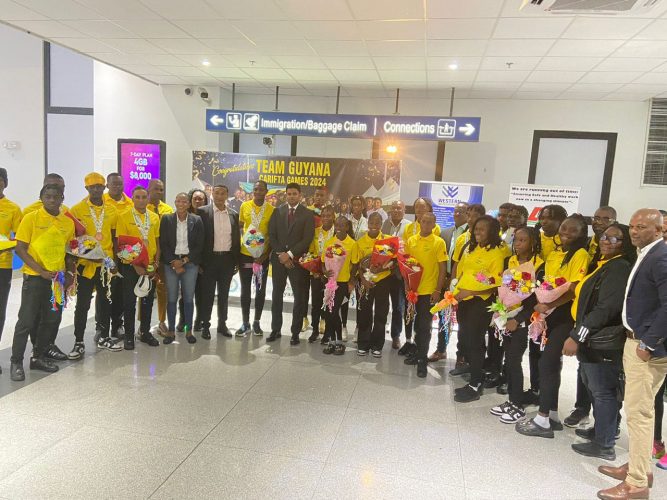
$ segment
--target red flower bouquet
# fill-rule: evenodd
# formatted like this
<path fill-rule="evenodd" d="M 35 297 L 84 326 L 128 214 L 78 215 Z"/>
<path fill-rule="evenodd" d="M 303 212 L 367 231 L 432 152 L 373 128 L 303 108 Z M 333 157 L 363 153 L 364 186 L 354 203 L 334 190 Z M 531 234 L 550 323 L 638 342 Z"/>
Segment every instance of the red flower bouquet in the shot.
<path fill-rule="evenodd" d="M 117 255 L 121 262 L 125 264 L 143 267 L 147 267 L 149 263 L 148 251 L 141 238 L 132 236 L 120 235 L 118 238 L 118 250 Z"/>
<path fill-rule="evenodd" d="M 418 290 L 423 272 L 423 268 L 416 259 L 406 254 L 399 254 L 398 260 L 399 266 L 399 270 L 404 281 L 407 301 L 405 320 L 407 325 L 413 320 L 415 313 L 415 308 L 418 298 Z"/>
<path fill-rule="evenodd" d="M 313 274 L 317 275 L 322 274 L 322 263 L 321 258 L 317 255 L 311 253 L 307 253 L 300 257 L 298 262 L 301 267 Z"/>
<path fill-rule="evenodd" d="M 371 254 L 370 267 L 375 268 L 380 268 L 384 269 L 389 267 L 389 263 L 395 259 L 399 250 L 399 237 L 391 237 L 376 241 Z"/>
<path fill-rule="evenodd" d="M 536 287 L 535 293 L 539 303 L 545 304 L 555 301 L 568 291 L 570 283 L 563 277 L 554 277 L 550 276 L 545 278 L 543 282 Z M 546 318 L 554 309 L 550 309 L 544 314 L 535 312 L 531 317 L 531 323 L 528 329 L 529 336 L 535 343 L 539 343 L 543 351 L 547 341 L 547 335 Z"/>

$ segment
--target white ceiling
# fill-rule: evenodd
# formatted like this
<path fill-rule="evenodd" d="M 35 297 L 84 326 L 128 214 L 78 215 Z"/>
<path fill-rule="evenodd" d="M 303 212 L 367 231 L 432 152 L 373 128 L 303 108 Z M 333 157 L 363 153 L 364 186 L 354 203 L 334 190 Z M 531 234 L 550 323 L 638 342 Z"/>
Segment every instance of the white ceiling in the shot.
<path fill-rule="evenodd" d="M 667 0 L 642 17 L 563 16 L 534 11 L 518 11 L 522 0 L 0 0 L 0 19 L 6 23 L 125 70 L 156 83 L 229 87 L 234 82 L 239 92 L 271 93 L 278 84 L 282 94 L 334 95 L 339 84 L 346 96 L 392 96 L 398 87 L 403 95 L 421 96 L 446 95 L 454 85 L 458 96 L 475 98 L 643 100 L 654 96 L 667 97 Z M 447 68 L 457 62 L 457 71 Z"/>

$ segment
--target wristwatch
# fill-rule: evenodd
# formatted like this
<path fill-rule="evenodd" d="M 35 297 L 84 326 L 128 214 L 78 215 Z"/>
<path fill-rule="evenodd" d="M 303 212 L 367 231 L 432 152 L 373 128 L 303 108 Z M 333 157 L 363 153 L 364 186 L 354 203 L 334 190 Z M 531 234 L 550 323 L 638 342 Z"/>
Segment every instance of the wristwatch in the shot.
<path fill-rule="evenodd" d="M 645 351 L 649 351 L 650 353 L 651 349 L 641 340 L 640 340 L 638 348 L 641 350 Z"/>

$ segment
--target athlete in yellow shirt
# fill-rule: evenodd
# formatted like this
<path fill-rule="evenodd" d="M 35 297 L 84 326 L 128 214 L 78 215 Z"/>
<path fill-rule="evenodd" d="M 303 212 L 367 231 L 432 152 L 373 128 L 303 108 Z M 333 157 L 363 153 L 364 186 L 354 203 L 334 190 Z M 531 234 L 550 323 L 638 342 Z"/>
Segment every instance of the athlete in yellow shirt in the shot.
<path fill-rule="evenodd" d="M 17 231 L 22 218 L 22 213 L 20 207 L 15 203 L 9 200 L 3 193 L 8 185 L 8 177 L 6 169 L 0 167 L 0 237 L 8 240 Z M 7 306 L 9 294 L 11 289 L 13 253 L 11 249 L 0 251 L 0 339 L 4 328 Z"/>
<path fill-rule="evenodd" d="M 561 224 L 567 217 L 567 212 L 561 205 L 545 205 L 540 211 L 538 215 L 538 220 L 541 231 L 541 259 L 546 262 L 549 255 L 556 247 L 560 246 L 559 228 Z"/>
<path fill-rule="evenodd" d="M 74 222 L 59 211 L 64 197 L 60 185 L 47 184 L 41 188 L 40 197 L 43 207 L 24 216 L 16 234 L 17 245 L 15 250 L 24 263 L 23 269 L 24 279 L 19 312 L 13 339 L 10 374 L 12 381 L 25 381 L 23 361 L 28 338 L 34 333 L 35 342 L 33 354 L 30 360 L 30 368 L 48 372 L 58 372 L 58 366 L 52 363 L 46 358 L 46 354 L 57 335 L 62 315 L 62 303 L 54 307 L 51 303 L 53 280 L 64 272 L 64 289 L 69 288 L 73 282 L 75 270 L 75 259 L 65 255 L 66 244 L 74 237 Z M 61 295 L 57 288 L 54 293 Z"/>
<path fill-rule="evenodd" d="M 322 310 L 325 282 L 322 275 L 316 275 L 311 273 L 310 279 L 311 297 L 311 307 L 312 333 L 308 340 L 309 343 L 315 342 L 320 334 L 321 329 L 323 334 L 325 329 L 322 323 Z M 320 212 L 321 225 L 315 228 L 315 232 L 313 240 L 308 252 L 321 258 L 326 242 L 330 240 L 334 235 L 334 224 L 335 212 L 332 206 L 328 205 L 323 207 Z M 330 340 L 324 335 L 320 343 L 325 344 Z"/>
<path fill-rule="evenodd" d="M 77 299 L 74 317 L 74 325 L 75 345 L 67 357 L 72 360 L 80 359 L 85 351 L 84 336 L 93 290 L 100 299 L 99 306 L 96 310 L 96 322 L 101 326 L 101 333 L 96 347 L 116 352 L 122 350 L 121 346 L 114 343 L 110 337 L 110 322 L 111 304 L 107 298 L 107 291 L 102 278 L 103 263 L 87 260 L 81 260 L 78 269 L 79 274 L 77 292 Z M 114 253 L 114 239 L 117 220 L 116 210 L 112 204 L 104 201 L 105 179 L 101 174 L 94 172 L 87 175 L 84 180 L 85 188 L 90 195 L 72 207 L 71 212 L 86 227 L 86 234 L 96 239 L 99 243 L 107 257 L 113 259 Z"/>

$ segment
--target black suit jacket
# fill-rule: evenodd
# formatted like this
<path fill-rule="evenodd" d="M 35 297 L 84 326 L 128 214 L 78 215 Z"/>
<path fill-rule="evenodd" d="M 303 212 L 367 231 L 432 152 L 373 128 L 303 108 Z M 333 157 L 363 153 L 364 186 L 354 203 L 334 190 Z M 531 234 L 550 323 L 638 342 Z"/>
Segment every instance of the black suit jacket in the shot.
<path fill-rule="evenodd" d="M 314 237 L 314 215 L 312 211 L 300 204 L 296 208 L 294 217 L 294 221 L 291 226 L 288 223 L 289 204 L 285 203 L 274 211 L 269 222 L 269 239 L 272 250 L 272 260 L 278 261 L 277 254 L 283 252 L 291 251 L 295 259 L 306 253 Z"/>
<path fill-rule="evenodd" d="M 160 240 L 161 258 L 162 262 L 168 264 L 176 258 L 175 251 L 177 240 L 177 213 L 163 215 L 160 224 Z M 197 215 L 188 213 L 187 219 L 189 259 L 192 263 L 197 265 L 201 264 L 204 241 L 204 229 L 202 219 Z"/>
<path fill-rule="evenodd" d="M 198 208 L 197 214 L 202 218 L 204 230 L 204 245 L 202 258 L 202 262 L 205 267 L 209 263 L 213 256 L 214 236 L 214 215 L 213 204 L 211 204 Z M 231 224 L 232 238 L 232 242 L 231 251 L 235 261 L 236 266 L 240 253 L 240 235 L 239 218 L 238 213 L 228 208 L 228 212 Z"/>
<path fill-rule="evenodd" d="M 648 251 L 637 269 L 631 281 L 625 301 L 627 323 L 632 329 L 636 338 L 644 342 L 649 348 L 654 349 L 652 354 L 657 357 L 667 357 L 665 342 L 667 335 L 667 244 L 661 241 Z"/>

